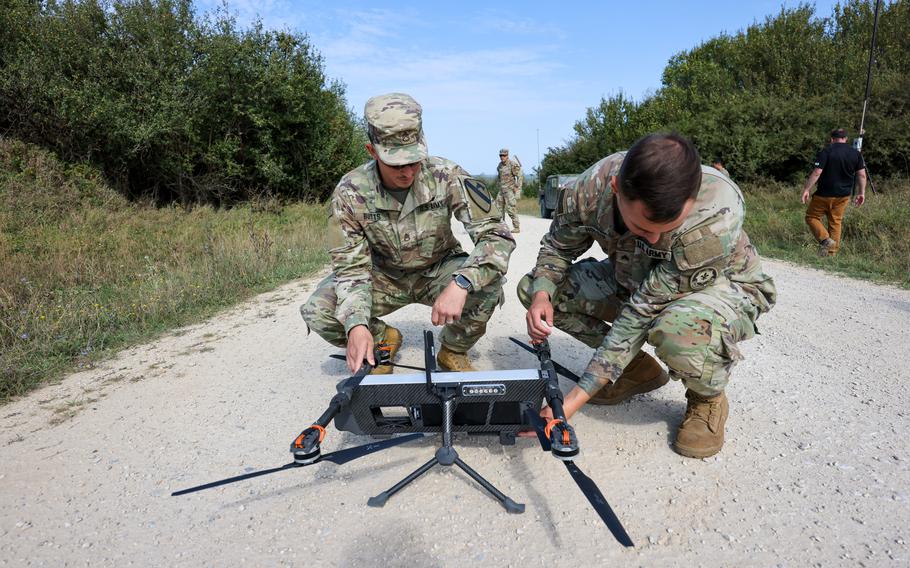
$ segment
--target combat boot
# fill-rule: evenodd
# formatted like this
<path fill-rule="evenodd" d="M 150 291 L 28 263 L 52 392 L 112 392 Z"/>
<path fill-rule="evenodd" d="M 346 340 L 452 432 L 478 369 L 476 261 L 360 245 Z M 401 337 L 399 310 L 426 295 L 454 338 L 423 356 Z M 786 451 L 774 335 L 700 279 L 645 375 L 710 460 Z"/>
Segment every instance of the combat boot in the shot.
<path fill-rule="evenodd" d="M 687 390 L 686 395 L 688 402 L 684 419 L 679 428 L 673 450 L 684 456 L 696 458 L 705 458 L 715 454 L 721 450 L 724 440 L 724 429 L 729 410 L 728 402 L 724 393 L 708 397 L 700 395 L 691 390 Z"/>
<path fill-rule="evenodd" d="M 644 351 L 640 351 L 627 366 L 616 382 L 604 387 L 587 402 L 597 405 L 613 405 L 618 404 L 637 394 L 641 394 L 655 390 L 666 384 L 669 380 L 668 374 L 654 358 Z"/>
<path fill-rule="evenodd" d="M 511 233 L 515 234 L 519 234 L 521 232 L 519 226 L 518 228 L 517 226 L 512 229 Z"/>
<path fill-rule="evenodd" d="M 388 365 L 379 365 L 372 370 L 371 374 L 377 375 L 384 374 L 389 374 L 393 373 L 394 369 L 393 363 L 401 347 L 403 341 L 401 333 L 397 328 L 387 325 L 383 336 L 378 343 L 380 347 L 386 347 L 388 355 Z"/>
<path fill-rule="evenodd" d="M 445 346 L 442 347 L 437 355 L 437 364 L 443 369 L 448 371 L 463 372 L 477 371 L 471 364 L 466 353 L 462 353 L 453 351 Z"/>

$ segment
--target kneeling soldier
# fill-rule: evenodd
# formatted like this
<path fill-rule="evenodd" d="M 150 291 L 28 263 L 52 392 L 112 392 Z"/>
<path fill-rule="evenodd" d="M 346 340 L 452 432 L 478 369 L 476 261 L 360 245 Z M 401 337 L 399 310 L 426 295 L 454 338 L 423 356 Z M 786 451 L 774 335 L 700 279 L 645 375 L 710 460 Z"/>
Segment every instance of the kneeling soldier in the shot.
<path fill-rule="evenodd" d="M 374 343 L 384 343 L 391 347 L 390 361 L 394 360 L 402 342 L 401 332 L 378 318 L 414 302 L 432 306 L 431 324 L 445 326 L 440 335 L 442 345 L 437 362 L 445 369 L 459 371 L 473 370 L 466 353 L 485 332 L 487 322 L 502 299 L 502 284 L 515 243 L 484 185 L 450 160 L 428 156 L 422 128 L 422 108 L 413 98 L 400 92 L 371 98 L 364 107 L 370 142 L 365 146 L 373 160 L 344 175 L 335 189 L 331 201 L 328 236 L 333 273 L 323 280 L 300 311 L 308 326 L 333 345 L 346 348 L 348 368 L 354 373 L 366 358 L 372 365 Z M 462 222 L 475 245 L 470 255 L 464 252 L 451 229 L 452 214 Z M 373 373 L 390 373 L 392 366 L 378 366 Z"/>
<path fill-rule="evenodd" d="M 743 230 L 744 200 L 740 190 L 729 178 L 702 164 L 697 151 L 690 141 L 681 136 L 653 134 L 636 142 L 630 150 L 605 157 L 580 175 L 574 187 L 563 191 L 549 233 L 544 237 L 535 268 L 519 282 L 518 296 L 527 308 L 527 331 L 534 342 L 546 339 L 553 325 L 597 349 L 578 386 L 566 395 L 564 410 L 569 417 L 589 400 L 596 404 L 614 404 L 664 385 L 669 379 L 658 362 L 640 350 L 646 340 L 669 369 L 669 376 L 686 385 L 687 410 L 672 447 L 683 456 L 702 458 L 719 452 L 723 444 L 728 405 L 724 391 L 735 363 L 742 357 L 736 343 L 754 337 L 756 318 L 775 304 L 776 292 L 772 279 L 762 269 L 760 258 Z M 607 260 L 572 262 L 596 241 L 609 256 Z"/>

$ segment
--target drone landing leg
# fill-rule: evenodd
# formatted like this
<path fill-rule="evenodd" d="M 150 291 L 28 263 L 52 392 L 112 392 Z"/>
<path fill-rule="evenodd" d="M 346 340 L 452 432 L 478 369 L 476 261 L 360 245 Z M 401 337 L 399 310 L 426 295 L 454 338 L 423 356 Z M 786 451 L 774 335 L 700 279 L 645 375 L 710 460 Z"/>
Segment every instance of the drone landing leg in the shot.
<path fill-rule="evenodd" d="M 457 452 L 452 445 L 452 418 L 454 411 L 454 399 L 446 398 L 443 404 L 443 446 L 438 448 L 433 458 L 386 491 L 368 500 L 368 505 L 374 507 L 383 507 L 388 499 L 408 484 L 436 465 L 450 466 L 455 464 L 497 499 L 509 513 L 524 513 L 525 504 L 517 503 L 500 491 L 458 457 Z"/>

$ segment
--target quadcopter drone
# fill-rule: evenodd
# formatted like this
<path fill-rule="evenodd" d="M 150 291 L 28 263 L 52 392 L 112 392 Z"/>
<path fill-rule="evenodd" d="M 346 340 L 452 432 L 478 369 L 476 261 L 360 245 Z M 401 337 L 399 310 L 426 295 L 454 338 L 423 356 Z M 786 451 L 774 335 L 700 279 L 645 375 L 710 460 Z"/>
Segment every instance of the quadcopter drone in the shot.
<path fill-rule="evenodd" d="M 340 465 L 364 456 L 423 437 L 428 433 L 442 433 L 442 444 L 431 459 L 389 489 L 369 499 L 368 506 L 383 507 L 389 498 L 434 466 L 458 466 L 502 504 L 508 513 L 524 513 L 525 505 L 512 500 L 460 459 L 453 445 L 453 433 L 457 431 L 472 434 L 498 434 L 503 445 L 513 445 L 518 432 L 534 429 L 542 449 L 562 461 L 585 496 L 616 539 L 626 547 L 635 546 L 597 486 L 572 460 L 579 454 L 578 441 L 574 430 L 565 417 L 557 373 L 577 383 L 580 377 L 550 359 L 550 348 L 546 342 L 532 347 L 514 338 L 509 339 L 539 357 L 539 369 L 468 372 L 437 372 L 432 331 L 424 331 L 425 368 L 395 365 L 422 373 L 370 375 L 374 367 L 366 362 L 355 374 L 339 382 L 337 392 L 322 415 L 295 438 L 290 447 L 294 461 L 282 466 L 241 475 L 174 492 L 173 497 L 294 468 L 303 467 L 327 460 Z M 350 448 L 322 454 L 321 445 L 327 434 L 326 427 L 333 418 L 337 429 L 360 435 L 383 436 L 405 434 Z M 377 365 L 389 365 L 388 346 L 378 345 L 375 352 Z M 544 397 L 552 410 L 553 419 L 546 423 L 539 415 Z"/>

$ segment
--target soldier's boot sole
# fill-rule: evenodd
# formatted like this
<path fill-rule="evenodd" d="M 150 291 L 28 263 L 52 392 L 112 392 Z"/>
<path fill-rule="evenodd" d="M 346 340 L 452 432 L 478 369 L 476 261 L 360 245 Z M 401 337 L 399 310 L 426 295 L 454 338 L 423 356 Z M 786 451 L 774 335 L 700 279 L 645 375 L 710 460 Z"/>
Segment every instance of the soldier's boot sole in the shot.
<path fill-rule="evenodd" d="M 710 416 L 707 422 L 695 420 L 688 423 L 684 420 L 677 434 L 677 438 L 672 446 L 675 452 L 686 457 L 701 459 L 715 455 L 722 449 L 724 442 L 725 424 L 729 414 L 729 406 L 725 394 L 721 393 L 719 397 L 718 416 Z M 712 432 L 706 425 L 714 421 L 714 431 Z M 687 427 L 693 429 L 689 432 L 683 432 Z M 686 439 L 680 441 L 681 437 Z"/>
<path fill-rule="evenodd" d="M 588 404 L 601 405 L 617 405 L 629 399 L 633 396 L 657 390 L 669 382 L 669 375 L 654 358 L 642 351 L 626 369 L 615 383 L 604 387 L 589 400 Z M 633 386 L 626 386 L 626 382 L 635 382 Z M 634 375 L 644 374 L 646 376 L 639 378 Z M 620 385 L 620 389 L 614 389 L 615 385 Z"/>

